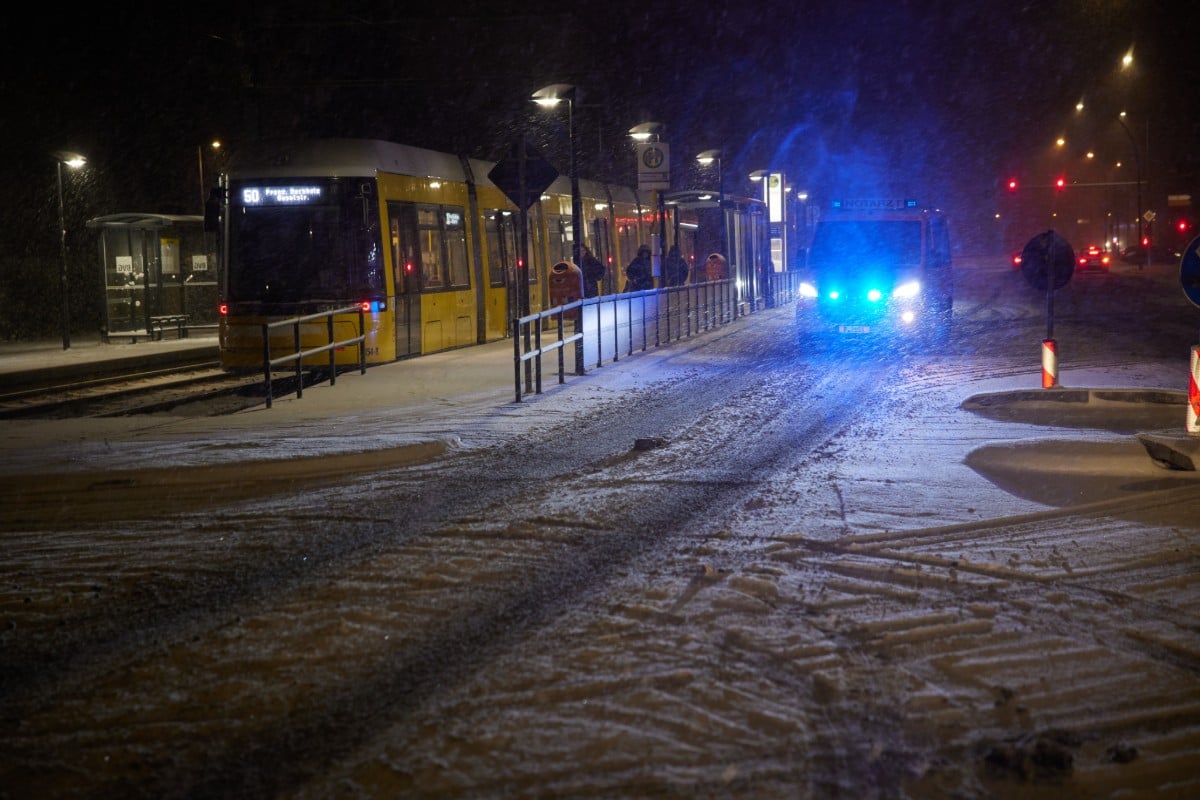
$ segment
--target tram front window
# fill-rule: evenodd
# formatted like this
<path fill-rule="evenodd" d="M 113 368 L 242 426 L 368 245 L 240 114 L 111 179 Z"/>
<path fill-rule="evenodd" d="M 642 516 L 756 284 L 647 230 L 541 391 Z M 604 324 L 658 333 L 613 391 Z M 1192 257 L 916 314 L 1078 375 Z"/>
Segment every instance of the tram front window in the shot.
<path fill-rule="evenodd" d="M 378 235 L 378 216 L 373 203 L 365 210 L 363 197 L 343 197 L 336 186 L 323 186 L 320 191 L 326 203 L 296 202 L 271 204 L 253 199 L 264 195 L 256 188 L 244 188 L 233 196 L 252 199 L 232 208 L 229 241 L 228 298 L 232 302 L 299 304 L 305 303 L 346 305 L 385 295 Z"/>

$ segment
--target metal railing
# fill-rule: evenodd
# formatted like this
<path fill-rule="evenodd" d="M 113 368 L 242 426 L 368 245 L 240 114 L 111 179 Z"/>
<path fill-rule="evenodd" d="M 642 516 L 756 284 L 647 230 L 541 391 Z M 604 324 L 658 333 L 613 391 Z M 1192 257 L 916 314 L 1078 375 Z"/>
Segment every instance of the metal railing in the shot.
<path fill-rule="evenodd" d="M 578 375 L 586 374 L 585 364 L 599 368 L 607 361 L 615 362 L 639 349 L 643 351 L 720 327 L 748 314 L 794 300 L 799 287 L 799 276 L 793 273 L 777 273 L 772 276 L 772 294 L 768 297 L 738 297 L 734 280 L 706 282 L 583 299 L 514 319 L 511 330 L 514 348 L 514 381 L 516 402 L 521 402 L 523 395 L 542 393 L 542 358 L 556 352 L 558 360 L 558 383 L 563 384 L 568 372 Z M 574 344 L 572 369 L 567 369 L 568 344 Z M 567 321 L 574 323 L 572 332 L 565 331 Z M 545 342 L 547 333 L 553 338 Z"/>
<path fill-rule="evenodd" d="M 329 352 L 329 378 L 331 387 L 336 383 L 336 350 L 358 344 L 360 374 L 365 374 L 365 313 L 360 304 L 298 317 L 262 324 L 263 365 L 267 408 L 272 406 L 273 395 L 271 367 L 295 361 L 296 396 L 301 399 L 303 387 L 303 359 L 325 352 Z M 271 359 L 270 330 L 291 326 L 293 333 L 294 353 Z M 326 320 L 326 343 L 320 346 L 303 349 L 301 343 L 301 325 L 321 320 Z M 358 336 L 340 341 L 334 341 L 334 315 L 358 312 Z"/>

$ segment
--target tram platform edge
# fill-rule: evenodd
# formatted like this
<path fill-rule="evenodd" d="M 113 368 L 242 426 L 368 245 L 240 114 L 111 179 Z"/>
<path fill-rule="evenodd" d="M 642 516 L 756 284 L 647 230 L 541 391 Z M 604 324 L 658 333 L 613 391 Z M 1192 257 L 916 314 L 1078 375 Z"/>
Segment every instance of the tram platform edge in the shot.
<path fill-rule="evenodd" d="M 210 354 L 214 362 L 219 358 L 219 341 L 217 335 L 201 336 L 194 335 L 184 338 L 141 339 L 137 341 L 113 339 L 105 343 L 98 333 L 71 336 L 68 348 L 64 348 L 62 338 L 0 342 L 0 388 L 11 390 L 82 379 L 103 373 L 114 366 L 139 364 L 148 368 L 177 362 L 182 358 L 193 357 L 201 359 Z"/>

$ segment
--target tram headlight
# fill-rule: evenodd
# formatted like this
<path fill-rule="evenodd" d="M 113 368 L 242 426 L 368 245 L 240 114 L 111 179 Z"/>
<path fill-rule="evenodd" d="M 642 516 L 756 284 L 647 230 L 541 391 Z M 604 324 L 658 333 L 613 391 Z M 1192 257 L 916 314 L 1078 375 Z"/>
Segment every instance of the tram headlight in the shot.
<path fill-rule="evenodd" d="M 812 284 L 808 282 L 801 282 L 799 289 L 799 296 L 806 298 L 816 298 L 818 294 L 817 288 Z"/>

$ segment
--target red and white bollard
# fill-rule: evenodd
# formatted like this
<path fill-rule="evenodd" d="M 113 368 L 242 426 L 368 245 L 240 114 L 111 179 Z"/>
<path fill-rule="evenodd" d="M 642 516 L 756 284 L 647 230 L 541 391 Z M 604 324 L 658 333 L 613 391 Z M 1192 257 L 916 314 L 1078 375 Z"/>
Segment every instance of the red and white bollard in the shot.
<path fill-rule="evenodd" d="M 1047 389 L 1058 387 L 1057 375 L 1058 371 L 1057 356 L 1055 346 L 1055 340 L 1051 339 L 1045 339 L 1042 343 L 1042 388 Z"/>
<path fill-rule="evenodd" d="M 1190 374 L 1188 390 L 1188 404 L 1186 422 L 1186 430 L 1189 435 L 1200 436 L 1200 345 L 1191 347 L 1190 362 Z"/>

